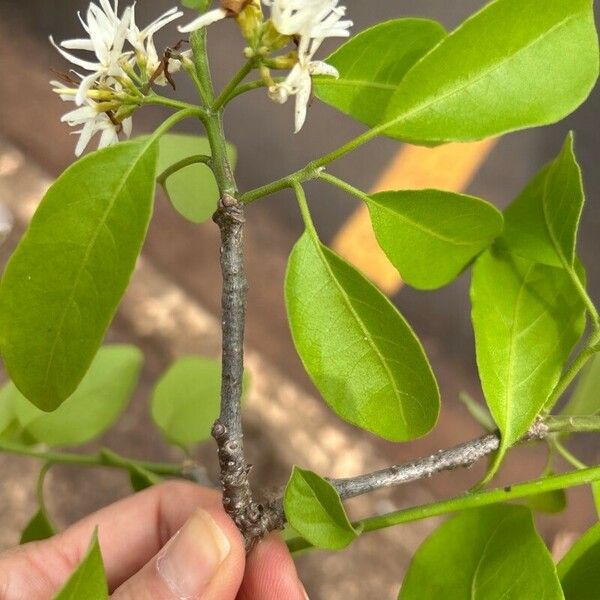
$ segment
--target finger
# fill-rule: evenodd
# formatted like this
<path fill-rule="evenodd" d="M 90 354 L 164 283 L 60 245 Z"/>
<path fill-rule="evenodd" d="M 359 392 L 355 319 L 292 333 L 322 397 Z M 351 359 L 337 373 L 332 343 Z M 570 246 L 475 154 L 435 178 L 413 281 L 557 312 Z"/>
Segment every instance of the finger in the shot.
<path fill-rule="evenodd" d="M 304 588 L 298 577 L 296 567 L 286 546 L 279 534 L 272 534 L 257 545 L 247 558 L 246 563 L 246 570 L 240 592 L 237 600 L 307 600 L 308 597 Z"/>
<path fill-rule="evenodd" d="M 234 600 L 243 577 L 245 562 L 245 552 L 241 536 L 234 524 L 220 508 L 198 509 L 182 528 L 142 570 L 127 581 L 113 593 L 112 600 Z"/>
<path fill-rule="evenodd" d="M 220 509 L 220 494 L 187 482 L 167 482 L 125 499 L 101 510 L 85 518 L 58 535 L 45 541 L 27 544 L 0 556 L 0 599 L 10 600 L 22 598 L 22 589 L 30 590 L 27 600 L 45 600 L 58 590 L 81 561 L 87 551 L 94 529 L 98 527 L 100 544 L 111 590 L 115 588 L 145 565 L 187 520 L 197 507 Z"/>

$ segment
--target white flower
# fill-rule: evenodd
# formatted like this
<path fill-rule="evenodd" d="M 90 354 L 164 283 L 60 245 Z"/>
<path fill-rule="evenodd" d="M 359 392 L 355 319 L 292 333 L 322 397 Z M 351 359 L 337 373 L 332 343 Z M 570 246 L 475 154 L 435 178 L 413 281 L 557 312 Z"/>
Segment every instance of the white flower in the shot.
<path fill-rule="evenodd" d="M 282 34 L 299 37 L 298 52 L 298 62 L 292 69 L 285 81 L 269 89 L 269 97 L 276 102 L 283 103 L 292 95 L 296 96 L 295 119 L 295 133 L 299 132 L 305 121 L 312 90 L 312 75 L 325 75 L 338 78 L 339 74 L 335 68 L 323 62 L 311 60 L 325 39 L 329 37 L 346 37 L 350 35 L 348 29 L 353 25 L 352 21 L 342 19 L 346 12 L 346 7 L 338 5 L 340 0 L 262 0 L 265 4 L 271 7 L 271 19 L 276 29 Z"/>
<path fill-rule="evenodd" d="M 189 33 L 201 29 L 210 25 L 229 16 L 229 12 L 224 8 L 216 8 L 218 9 L 211 10 L 199 16 L 187 25 L 182 27 L 178 27 L 178 30 L 182 33 Z"/>
<path fill-rule="evenodd" d="M 184 14 L 175 7 L 166 12 L 142 30 L 140 30 L 135 21 L 135 5 L 133 5 L 127 38 L 129 42 L 135 49 L 139 61 L 143 62 L 146 71 L 146 75 L 148 79 L 152 78 L 160 67 L 162 61 L 159 57 L 154 41 L 154 34 L 168 24 L 181 17 Z M 181 61 L 171 59 L 169 62 L 169 72 L 173 73 L 177 71 L 181 68 Z M 155 78 L 153 82 L 159 85 L 165 85 L 169 82 L 163 73 Z M 189 55 L 192 51 L 185 51 L 182 55 Z"/>
<path fill-rule="evenodd" d="M 107 0 L 99 0 L 100 7 L 92 3 L 88 7 L 85 20 L 79 15 L 82 24 L 89 38 L 72 39 L 64 41 L 57 45 L 51 35 L 50 41 L 61 54 L 65 58 L 75 65 L 92 73 L 83 77 L 76 96 L 76 101 L 79 106 L 83 104 L 89 90 L 100 80 L 107 77 L 120 77 L 123 73 L 121 63 L 128 55 L 123 49 L 127 37 L 132 11 L 131 7 L 126 8 L 121 18 L 117 17 L 118 0 L 115 0 L 114 9 Z M 85 60 L 64 49 L 94 52 L 96 60 Z"/>
<path fill-rule="evenodd" d="M 269 97 L 274 101 L 282 104 L 286 102 L 290 96 L 296 96 L 295 113 L 295 134 L 300 131 L 306 119 L 307 111 L 312 91 L 312 75 L 326 75 L 338 78 L 339 74 L 335 68 L 322 61 L 310 61 L 305 63 L 299 62 L 293 67 L 285 81 L 269 89 Z"/>
<path fill-rule="evenodd" d="M 61 121 L 72 127 L 80 127 L 82 128 L 72 133 L 80 135 L 74 154 L 79 157 L 84 151 L 93 137 L 100 132 L 99 149 L 119 142 L 119 133 L 123 132 L 128 139 L 132 130 L 132 118 L 128 117 L 119 122 L 111 118 L 106 110 L 102 111 L 104 95 L 108 97 L 112 94 L 106 90 L 95 90 L 91 92 L 93 98 L 85 98 L 83 106 L 79 106 L 63 115 Z M 76 102 L 77 89 L 68 88 L 58 81 L 51 81 L 55 92 L 59 94 L 62 100 L 68 102 Z"/>

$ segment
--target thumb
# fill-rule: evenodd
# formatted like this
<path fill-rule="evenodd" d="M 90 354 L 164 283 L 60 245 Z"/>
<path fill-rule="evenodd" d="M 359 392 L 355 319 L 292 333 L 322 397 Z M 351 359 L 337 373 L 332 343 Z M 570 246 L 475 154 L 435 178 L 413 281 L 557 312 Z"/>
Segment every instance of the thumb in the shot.
<path fill-rule="evenodd" d="M 241 537 L 233 522 L 221 511 L 198 509 L 179 531 L 148 564 L 116 590 L 112 596 L 112 600 L 234 600 L 243 576 L 245 564 L 245 554 Z"/>

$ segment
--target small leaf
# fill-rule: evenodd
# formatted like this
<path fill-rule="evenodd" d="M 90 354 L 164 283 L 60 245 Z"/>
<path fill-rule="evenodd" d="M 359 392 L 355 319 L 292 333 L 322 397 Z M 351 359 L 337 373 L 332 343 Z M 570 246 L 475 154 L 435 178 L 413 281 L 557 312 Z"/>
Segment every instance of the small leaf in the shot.
<path fill-rule="evenodd" d="M 57 409 L 51 413 L 45 413 L 30 403 L 11 383 L 7 388 L 13 393 L 17 416 L 21 424 L 34 440 L 54 446 L 79 445 L 97 438 L 113 425 L 126 407 L 137 384 L 143 360 L 143 356 L 140 350 L 134 346 L 120 345 L 110 345 L 100 349 L 87 373 L 76 391 Z"/>
<path fill-rule="evenodd" d="M 285 491 L 284 500 L 285 515 L 291 526 L 304 538 L 317 547 L 332 550 L 338 550 L 344 548 L 357 538 L 360 533 L 351 525 L 338 493 L 330 483 L 313 472 L 294 467 L 292 474 Z"/>
<path fill-rule="evenodd" d="M 596 354 L 590 359 L 589 363 L 585 366 L 580 375 L 575 388 L 568 402 L 562 411 L 562 414 L 576 416 L 594 415 L 600 412 L 600 354 Z"/>
<path fill-rule="evenodd" d="M 181 358 L 174 362 L 156 384 L 152 396 L 151 410 L 153 419 L 169 442 L 186 448 L 192 445 L 210 439 L 212 426 L 220 413 L 221 361 L 195 356 Z M 244 390 L 249 389 L 249 376 L 244 376 Z"/>
<path fill-rule="evenodd" d="M 93 536 L 89 550 L 81 563 L 69 578 L 65 585 L 54 598 L 54 600 L 108 600 L 108 586 L 103 562 L 96 531 Z"/>
<path fill-rule="evenodd" d="M 563 512 L 567 506 L 567 497 L 565 491 L 561 489 L 548 492 L 544 492 L 527 497 L 524 501 L 523 504 L 535 511 L 544 513 L 553 514 Z"/>
<path fill-rule="evenodd" d="M 13 396 L 7 386 L 3 386 L 0 390 L 0 437 L 9 429 L 16 418 Z"/>
<path fill-rule="evenodd" d="M 490 245 L 502 233 L 503 215 L 489 203 L 474 197 L 435 190 L 416 191 L 384 192 L 366 198 L 376 236 L 381 247 L 407 284 L 420 289 L 433 289 L 441 287 L 454 280 L 471 261 L 476 256 Z"/>
<path fill-rule="evenodd" d="M 583 304 L 574 292 L 570 278 L 564 270 L 533 263 L 494 248 L 477 259 L 474 269 L 471 288 L 472 318 L 475 335 L 478 368 L 487 404 L 502 435 L 502 439 L 495 466 L 499 465 L 507 449 L 526 433 L 545 404 L 559 379 L 568 356 L 581 336 L 585 324 Z"/>
<path fill-rule="evenodd" d="M 162 478 L 154 473 L 136 465 L 133 465 L 130 470 L 130 481 L 132 489 L 136 492 L 138 492 L 163 482 Z"/>
<path fill-rule="evenodd" d="M 100 345 L 129 281 L 144 240 L 152 211 L 157 145 L 146 140 L 122 143 L 85 156 L 68 169 L 49 189 L 34 216 L 29 228 L 9 262 L 0 285 L 0 349 L 11 379 L 23 394 L 40 409 L 50 411 L 55 409 L 74 392 L 86 373 Z"/>
<path fill-rule="evenodd" d="M 218 188 L 212 172 L 206 165 L 199 163 L 185 167 L 169 177 L 164 184 L 165 191 L 175 209 L 185 218 L 194 223 L 201 223 L 210 219 L 216 210 L 219 196 Z M 167 134 L 161 137 L 159 144 L 159 155 L 157 171 L 159 175 L 174 164 L 188 157 L 201 154 L 211 155 L 211 148 L 207 138 L 198 136 L 181 134 Z M 228 154 L 233 166 L 235 165 L 236 152 L 232 145 L 228 145 Z"/>
<path fill-rule="evenodd" d="M 327 403 L 340 417 L 351 423 L 387 439 L 401 441 L 421 437 L 434 427 L 439 413 L 439 394 L 438 387 L 420 342 L 399 312 L 381 292 L 352 267 L 306 232 L 296 244 L 289 258 L 285 287 L 287 313 L 295 345 L 307 371 Z"/>
<path fill-rule="evenodd" d="M 315 78 L 314 86 L 317 97 L 341 111 L 370 126 L 381 122 L 389 102 L 398 85 L 409 70 L 447 34 L 442 25 L 434 21 L 423 19 L 398 19 L 376 25 L 354 36 L 325 60 L 339 71 L 339 78 L 327 77 Z"/>
<path fill-rule="evenodd" d="M 551 163 L 542 169 L 505 212 L 506 226 L 500 244 L 510 248 L 511 252 L 534 261 L 558 267 L 574 267 L 577 233 L 585 199 L 581 171 L 574 154 L 572 133 L 567 138 L 560 155 Z"/>
<path fill-rule="evenodd" d="M 468 19 L 412 68 L 397 88 L 388 106 L 384 122 L 386 135 L 421 144 L 476 140 L 520 129 L 553 123 L 567 116 L 587 98 L 598 77 L 598 40 L 595 26 L 592 0 L 496 0 Z"/>
<path fill-rule="evenodd" d="M 181 0 L 181 4 L 185 7 L 197 10 L 201 12 L 206 11 L 211 4 L 211 0 Z"/>
<path fill-rule="evenodd" d="M 40 541 L 52 537 L 56 533 L 55 529 L 50 520 L 45 509 L 42 506 L 35 514 L 25 527 L 21 536 L 20 544 L 25 544 L 34 541 Z"/>
<path fill-rule="evenodd" d="M 564 600 L 555 567 L 548 551 L 535 529 L 531 513 L 526 507 L 506 505 L 496 505 L 462 513 L 443 524 L 421 545 L 411 562 L 399 596 L 399 600 L 421 600 L 442 598 L 446 600 L 523 600 L 527 599 Z"/>
<path fill-rule="evenodd" d="M 559 563 L 557 568 L 566 600 L 597 600 L 600 587 L 600 523 L 597 523 L 582 536 Z"/>

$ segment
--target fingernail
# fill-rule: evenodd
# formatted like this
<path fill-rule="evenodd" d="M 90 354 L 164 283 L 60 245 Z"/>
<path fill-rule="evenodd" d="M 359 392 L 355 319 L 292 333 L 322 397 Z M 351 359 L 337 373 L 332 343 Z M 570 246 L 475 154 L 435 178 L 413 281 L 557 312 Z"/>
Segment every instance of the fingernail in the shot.
<path fill-rule="evenodd" d="M 300 588 L 302 593 L 305 600 L 310 600 L 308 595 L 302 583 L 300 583 Z"/>
<path fill-rule="evenodd" d="M 162 550 L 157 559 L 157 569 L 160 576 L 178 600 L 195 600 L 205 591 L 218 569 L 230 552 L 230 544 L 228 539 L 207 511 L 199 509 L 187 522 Z"/>

